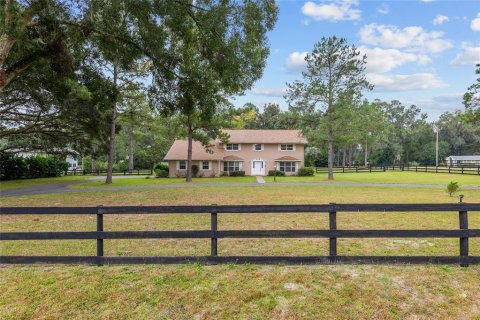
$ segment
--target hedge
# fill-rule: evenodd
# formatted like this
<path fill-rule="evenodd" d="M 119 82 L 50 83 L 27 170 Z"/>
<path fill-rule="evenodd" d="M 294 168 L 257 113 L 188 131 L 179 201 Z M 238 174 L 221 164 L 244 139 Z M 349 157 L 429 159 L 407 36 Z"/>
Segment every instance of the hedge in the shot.
<path fill-rule="evenodd" d="M 269 170 L 268 172 L 268 176 L 285 176 L 285 172 L 277 170 Z"/>
<path fill-rule="evenodd" d="M 298 171 L 298 176 L 314 176 L 314 168 L 312 167 L 300 167 Z"/>
<path fill-rule="evenodd" d="M 246 176 L 245 175 L 245 171 L 230 171 L 229 174 L 229 176 L 234 177 Z"/>
<path fill-rule="evenodd" d="M 168 177 L 169 173 L 169 167 L 167 164 L 163 163 L 158 163 L 154 166 L 154 170 L 156 177 Z"/>
<path fill-rule="evenodd" d="M 63 160 L 62 157 L 53 155 L 43 156 L 19 157 L 9 153 L 1 152 L 0 155 L 0 180 L 29 179 L 33 178 L 54 177 L 60 176 L 63 173 L 68 170 L 68 163 Z"/>

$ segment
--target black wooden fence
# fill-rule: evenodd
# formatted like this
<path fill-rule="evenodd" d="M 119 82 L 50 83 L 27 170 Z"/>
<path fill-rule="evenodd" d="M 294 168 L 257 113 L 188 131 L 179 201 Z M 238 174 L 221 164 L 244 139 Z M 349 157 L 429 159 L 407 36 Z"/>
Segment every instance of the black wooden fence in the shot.
<path fill-rule="evenodd" d="M 113 170 L 112 173 L 114 175 L 153 175 L 153 169 L 128 169 L 124 170 Z M 69 170 L 65 171 L 65 175 L 97 175 L 97 176 L 101 175 L 105 175 L 107 174 L 107 170 L 78 170 L 74 169 L 76 170 Z"/>
<path fill-rule="evenodd" d="M 58 263 L 76 264 L 80 263 L 99 264 L 140 264 L 147 263 L 164 264 L 191 263 L 195 262 L 207 264 L 230 263 L 291 264 L 358 264 L 362 263 L 385 264 L 405 263 L 410 264 L 434 263 L 441 264 L 458 264 L 465 266 L 472 264 L 480 264 L 480 256 L 469 256 L 469 238 L 480 238 L 480 229 L 468 229 L 468 211 L 480 214 L 480 203 L 436 204 L 332 204 L 326 205 L 296 205 L 188 206 L 163 206 L 81 207 L 1 207 L 1 215 L 56 215 L 60 214 L 71 215 L 97 215 L 97 231 L 77 232 L 1 232 L 0 240 L 5 241 L 28 240 L 70 240 L 87 239 L 96 240 L 97 252 L 96 256 L 0 256 L 0 264 Z M 343 256 L 338 254 L 337 245 L 337 238 L 459 238 L 459 256 Z M 413 230 L 349 230 L 337 229 L 337 215 L 341 212 L 421 212 L 459 212 L 459 229 Z M 322 256 L 219 256 L 217 252 L 218 240 L 224 238 L 329 238 L 329 254 Z M 154 256 L 146 257 L 104 256 L 104 239 L 165 239 L 174 238 L 190 239 L 207 238 L 211 240 L 211 256 Z M 219 230 L 217 220 L 218 214 L 284 213 L 295 214 L 308 212 L 329 215 L 329 230 Z M 187 231 L 104 231 L 103 216 L 110 214 L 210 214 L 211 230 Z"/>
<path fill-rule="evenodd" d="M 452 174 L 473 175 L 480 175 L 480 166 L 456 167 L 452 167 L 418 166 L 394 165 L 382 166 L 375 166 L 370 166 L 363 167 L 359 166 L 339 166 L 333 167 L 333 173 L 372 172 L 401 171 L 419 172 L 442 173 Z M 324 167 L 316 167 L 315 169 L 316 173 L 328 173 L 328 168 Z"/>

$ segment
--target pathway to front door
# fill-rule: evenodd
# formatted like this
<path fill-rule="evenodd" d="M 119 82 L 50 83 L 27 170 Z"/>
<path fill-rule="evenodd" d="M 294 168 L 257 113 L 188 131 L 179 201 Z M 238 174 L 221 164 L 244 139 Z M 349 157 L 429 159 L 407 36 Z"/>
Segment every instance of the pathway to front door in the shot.
<path fill-rule="evenodd" d="M 257 183 L 261 184 L 265 184 L 266 183 L 263 177 L 264 176 L 256 176 Z"/>

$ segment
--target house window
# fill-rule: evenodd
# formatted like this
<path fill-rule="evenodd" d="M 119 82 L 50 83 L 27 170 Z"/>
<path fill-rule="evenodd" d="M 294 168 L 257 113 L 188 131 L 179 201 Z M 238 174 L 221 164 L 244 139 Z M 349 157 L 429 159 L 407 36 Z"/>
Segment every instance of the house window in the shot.
<path fill-rule="evenodd" d="M 296 172 L 296 162 L 290 161 L 281 161 L 283 162 L 279 162 L 279 171 L 286 172 Z"/>
<path fill-rule="evenodd" d="M 241 162 L 239 161 L 224 161 L 223 164 L 223 171 L 227 172 L 236 171 L 240 171 L 241 169 Z"/>
<path fill-rule="evenodd" d="M 202 161 L 202 170 L 210 170 L 210 162 L 208 161 Z"/>
<path fill-rule="evenodd" d="M 263 149 L 263 144 L 254 144 L 253 146 L 253 150 L 256 151 L 262 151 Z"/>
<path fill-rule="evenodd" d="M 178 164 L 178 169 L 181 170 L 185 170 L 187 169 L 187 165 L 185 160 L 181 160 L 183 161 L 179 161 Z"/>
<path fill-rule="evenodd" d="M 226 150 L 231 151 L 236 151 L 240 150 L 240 145 L 238 144 L 226 144 Z"/>
<path fill-rule="evenodd" d="M 281 144 L 280 146 L 280 150 L 283 151 L 293 151 L 294 149 L 294 145 L 292 144 Z"/>

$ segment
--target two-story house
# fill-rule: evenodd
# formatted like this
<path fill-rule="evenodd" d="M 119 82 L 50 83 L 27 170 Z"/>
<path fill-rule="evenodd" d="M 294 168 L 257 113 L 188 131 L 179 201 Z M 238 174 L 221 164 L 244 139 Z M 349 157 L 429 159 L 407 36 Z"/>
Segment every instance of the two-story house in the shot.
<path fill-rule="evenodd" d="M 294 175 L 304 164 L 304 148 L 307 143 L 300 130 L 223 130 L 230 136 L 229 142 L 225 144 L 218 140 L 212 141 L 211 153 L 206 151 L 200 142 L 193 141 L 192 162 L 199 167 L 199 174 L 205 177 L 221 175 L 233 171 L 245 171 L 245 175 L 267 175 L 268 171 L 276 169 L 283 172 L 287 175 Z M 176 140 L 171 147 L 164 159 L 169 162 L 169 177 L 185 176 L 187 165 L 187 152 L 188 142 L 184 140 Z"/>

